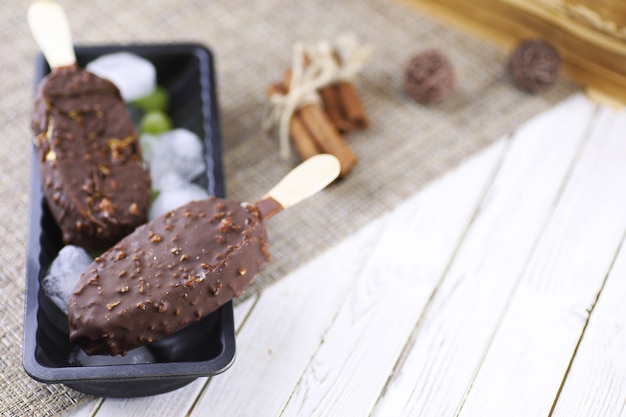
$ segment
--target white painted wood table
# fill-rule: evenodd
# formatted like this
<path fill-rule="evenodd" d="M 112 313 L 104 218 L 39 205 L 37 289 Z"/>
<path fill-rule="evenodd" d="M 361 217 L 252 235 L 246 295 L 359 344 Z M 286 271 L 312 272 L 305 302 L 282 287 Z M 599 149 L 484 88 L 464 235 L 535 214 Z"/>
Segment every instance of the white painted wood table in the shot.
<path fill-rule="evenodd" d="M 96 399 L 69 413 L 73 416 L 445 416 L 626 416 L 626 263 L 626 113 L 595 105 L 580 94 L 530 121 L 388 213 L 251 300 L 236 307 L 238 355 L 232 369 L 211 379 L 199 379 L 176 391 L 158 396 L 134 399 Z"/>

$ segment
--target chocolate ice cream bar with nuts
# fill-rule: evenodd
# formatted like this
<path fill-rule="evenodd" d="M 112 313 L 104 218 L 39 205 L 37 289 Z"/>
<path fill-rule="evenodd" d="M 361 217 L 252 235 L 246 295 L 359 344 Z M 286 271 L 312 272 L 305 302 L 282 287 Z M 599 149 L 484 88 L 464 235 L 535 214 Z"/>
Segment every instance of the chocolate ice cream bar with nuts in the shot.
<path fill-rule="evenodd" d="M 190 202 L 139 227 L 95 260 L 81 276 L 68 300 L 68 318 L 71 342 L 76 343 L 88 354 L 124 354 L 130 349 L 156 341 L 211 313 L 242 292 L 269 260 L 268 240 L 264 222 L 277 213 L 316 193 L 337 178 L 340 172 L 340 162 L 332 155 L 316 155 L 297 166 L 261 199 L 254 204 L 240 203 L 232 200 L 213 197 L 203 200 Z"/>
<path fill-rule="evenodd" d="M 269 260 L 267 233 L 258 208 L 254 205 L 244 204 L 230 200 L 212 197 L 206 200 L 191 202 L 140 227 L 96 259 L 82 276 L 69 299 L 68 314 L 71 341 L 79 345 L 87 354 L 124 354 L 131 349 L 157 340 L 211 313 L 240 293 Z"/>
<path fill-rule="evenodd" d="M 107 248 L 146 221 L 151 195 L 149 174 L 143 167 L 137 133 L 117 88 L 114 84 L 74 65 L 54 69 L 40 84 L 33 111 L 31 126 L 36 136 L 35 143 L 37 149 L 44 193 L 49 209 L 61 230 L 64 243 L 78 245 L 90 249 Z"/>

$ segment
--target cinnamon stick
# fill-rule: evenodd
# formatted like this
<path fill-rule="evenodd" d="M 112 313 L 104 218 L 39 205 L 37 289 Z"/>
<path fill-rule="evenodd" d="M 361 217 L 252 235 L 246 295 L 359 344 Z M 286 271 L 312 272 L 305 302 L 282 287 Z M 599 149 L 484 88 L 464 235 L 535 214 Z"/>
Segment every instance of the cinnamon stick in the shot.
<path fill-rule="evenodd" d="M 358 130 L 366 128 L 370 122 L 362 105 L 361 100 L 353 83 L 346 80 L 341 80 L 335 84 L 335 89 L 337 90 L 337 94 L 344 120 L 346 120 L 351 127 L 351 130 Z M 333 57 L 339 65 L 342 65 L 342 58 L 339 52 L 336 49 L 333 53 Z"/>
<path fill-rule="evenodd" d="M 339 159 L 341 167 L 341 176 L 347 176 L 357 163 L 357 157 L 348 146 L 341 135 L 336 129 L 320 105 L 316 104 L 306 104 L 298 110 L 303 122 L 311 134 L 313 139 L 318 147 L 324 152 L 332 154 Z"/>
<path fill-rule="evenodd" d="M 305 160 L 317 154 L 321 153 L 317 145 L 314 136 L 313 138 L 304 122 L 299 110 L 292 115 L 289 128 L 291 138 L 295 148 L 301 159 Z"/>
<path fill-rule="evenodd" d="M 352 125 L 345 116 L 343 104 L 339 92 L 337 83 L 320 88 L 318 91 L 324 108 L 330 119 L 333 123 L 340 133 L 347 133 L 352 129 Z"/>
<path fill-rule="evenodd" d="M 340 81 L 337 85 L 338 94 L 342 105 L 345 117 L 354 129 L 363 129 L 367 127 L 369 123 L 368 118 L 362 104 L 361 100 L 356 89 L 352 83 L 347 81 Z"/>

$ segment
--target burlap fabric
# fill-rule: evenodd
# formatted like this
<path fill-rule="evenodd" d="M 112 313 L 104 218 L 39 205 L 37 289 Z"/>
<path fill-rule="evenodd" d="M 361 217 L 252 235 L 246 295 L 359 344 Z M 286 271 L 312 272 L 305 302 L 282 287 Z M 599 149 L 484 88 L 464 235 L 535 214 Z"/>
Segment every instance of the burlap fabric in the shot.
<path fill-rule="evenodd" d="M 69 15 L 76 43 L 88 44 L 142 42 L 149 43 L 192 41 L 207 45 L 216 55 L 223 142 L 223 159 L 228 196 L 250 202 L 264 193 L 297 162 L 297 157 L 285 162 L 279 158 L 277 139 L 262 133 L 261 124 L 266 108 L 265 88 L 280 77 L 290 63 L 292 44 L 296 41 L 313 42 L 332 39 L 345 32 L 351 32 L 374 47 L 374 54 L 356 84 L 372 122 L 368 130 L 348 135 L 349 144 L 360 159 L 353 174 L 313 198 L 273 218 L 268 225 L 273 259 L 246 294 L 257 292 L 385 212 L 476 151 L 511 131 L 527 118 L 555 104 L 576 89 L 572 84 L 562 79 L 551 91 L 532 97 L 513 88 L 504 71 L 508 52 L 449 29 L 401 4 L 377 0 L 248 1 L 244 0 L 202 1 L 159 0 L 137 3 L 124 0 L 59 0 Z M 0 414 L 4 416 L 21 415 L 56 415 L 89 397 L 63 387 L 38 384 L 22 371 L 21 355 L 30 152 L 29 112 L 32 98 L 33 63 L 37 50 L 26 24 L 27 0 L 0 3 L 0 56 L 0 133 L 1 159 L 0 182 L 0 235 L 4 246 L 0 254 Z M 456 70 L 457 86 L 453 95 L 442 103 L 426 107 L 414 103 L 402 91 L 403 68 L 411 55 L 427 48 L 437 48 L 446 53 Z"/>

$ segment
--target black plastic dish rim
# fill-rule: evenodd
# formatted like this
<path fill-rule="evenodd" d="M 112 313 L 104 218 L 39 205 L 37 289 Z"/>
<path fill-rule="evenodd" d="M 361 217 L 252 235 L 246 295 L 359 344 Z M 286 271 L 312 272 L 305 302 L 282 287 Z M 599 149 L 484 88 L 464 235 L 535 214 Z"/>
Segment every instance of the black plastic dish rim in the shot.
<path fill-rule="evenodd" d="M 40 221 L 42 217 L 43 197 L 36 153 L 33 151 L 30 187 L 29 226 L 26 271 L 26 294 L 24 315 L 23 364 L 25 370 L 33 379 L 47 383 L 62 383 L 72 386 L 85 382 L 90 384 L 120 382 L 135 382 L 172 379 L 170 388 L 174 389 L 187 383 L 198 377 L 209 376 L 223 372 L 231 366 L 235 357 L 235 336 L 232 301 L 221 307 L 221 322 L 223 330 L 221 338 L 224 348 L 219 356 L 207 361 L 95 366 L 91 367 L 50 367 L 42 365 L 36 358 L 37 340 L 37 322 L 40 263 L 39 259 L 41 248 L 39 240 L 42 230 Z M 218 196 L 225 196 L 223 181 L 220 140 L 220 132 L 213 56 L 210 50 L 203 45 L 190 43 L 180 44 L 139 44 L 79 46 L 75 48 L 77 57 L 86 53 L 100 55 L 108 53 L 125 51 L 141 55 L 164 54 L 187 52 L 197 57 L 200 64 L 203 126 L 206 152 L 205 159 L 213 173 L 214 183 L 209 185 L 209 191 Z M 50 71 L 43 56 L 39 55 L 36 62 L 35 85 Z"/>

